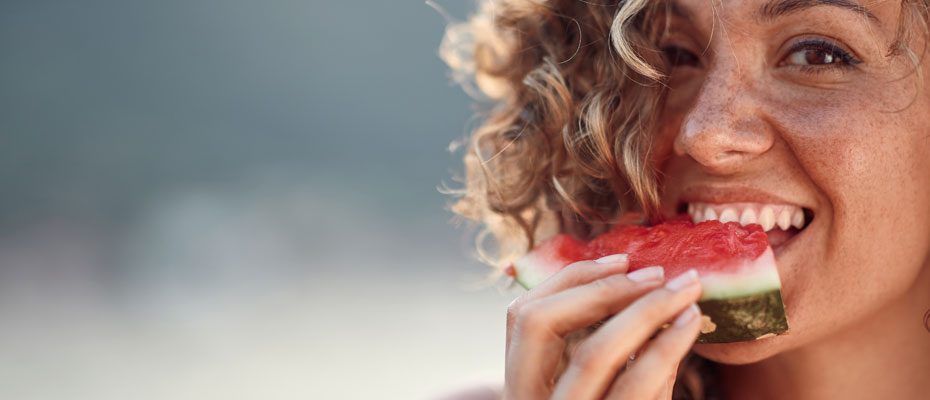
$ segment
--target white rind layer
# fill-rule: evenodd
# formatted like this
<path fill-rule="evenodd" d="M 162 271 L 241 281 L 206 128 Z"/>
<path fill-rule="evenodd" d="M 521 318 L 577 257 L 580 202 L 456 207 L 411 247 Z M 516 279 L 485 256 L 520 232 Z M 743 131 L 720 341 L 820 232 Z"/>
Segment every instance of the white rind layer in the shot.
<path fill-rule="evenodd" d="M 764 253 L 755 259 L 746 261 L 742 266 L 728 266 L 725 272 L 702 272 L 700 266 L 695 266 L 698 270 L 703 289 L 701 300 L 715 300 L 738 297 L 780 289 L 780 281 L 775 262 L 774 254 L 771 248 L 767 248 Z M 517 282 L 528 289 L 535 287 L 557 271 L 571 262 L 563 260 L 548 260 L 531 253 L 521 258 L 514 263 Z"/>
<path fill-rule="evenodd" d="M 526 288 L 530 289 L 538 285 L 559 270 L 565 267 L 568 263 L 561 260 L 546 260 L 536 255 L 531 253 L 514 262 L 514 268 L 516 272 L 516 281 Z"/>
<path fill-rule="evenodd" d="M 771 248 L 767 248 L 764 253 L 754 260 L 747 261 L 744 265 L 737 268 L 728 268 L 728 272 L 714 273 L 703 273 L 699 270 L 703 291 L 701 300 L 711 300 L 738 297 L 780 289 L 780 281 L 774 258 L 774 254 Z"/>

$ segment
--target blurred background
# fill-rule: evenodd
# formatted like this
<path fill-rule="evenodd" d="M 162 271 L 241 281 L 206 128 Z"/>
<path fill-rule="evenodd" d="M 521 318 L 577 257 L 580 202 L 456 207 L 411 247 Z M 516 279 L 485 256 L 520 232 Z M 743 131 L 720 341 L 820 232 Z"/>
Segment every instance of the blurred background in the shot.
<path fill-rule="evenodd" d="M 504 309 L 514 295 L 480 283 L 487 270 L 472 256 L 474 229 L 453 224 L 447 205 L 452 199 L 436 189 L 462 170 L 460 152 L 449 152 L 449 143 L 464 136 L 473 110 L 470 99 L 452 81 L 437 52 L 446 20 L 422 1 L 222 0 L 11 0 L 0 2 L 0 399 L 278 399 L 427 398 L 459 383 L 502 375 Z M 454 18 L 465 18 L 475 5 L 470 1 L 437 0 Z"/>

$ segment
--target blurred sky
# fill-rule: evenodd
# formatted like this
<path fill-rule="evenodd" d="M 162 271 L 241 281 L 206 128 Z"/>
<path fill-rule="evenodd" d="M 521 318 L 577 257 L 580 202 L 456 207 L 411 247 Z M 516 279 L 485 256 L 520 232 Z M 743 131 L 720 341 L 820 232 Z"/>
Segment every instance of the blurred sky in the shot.
<path fill-rule="evenodd" d="M 450 224 L 449 199 L 436 189 L 461 169 L 461 153 L 449 153 L 449 143 L 464 136 L 472 101 L 451 81 L 437 51 L 446 20 L 422 1 L 174 0 L 10 0 L 0 2 L 0 399 L 190 399 L 425 398 L 443 388 L 480 376 L 499 376 L 502 370 L 504 308 L 512 296 L 495 288 L 471 289 L 487 270 L 473 259 L 469 229 Z M 465 18 L 473 2 L 439 1 L 456 18 Z"/>

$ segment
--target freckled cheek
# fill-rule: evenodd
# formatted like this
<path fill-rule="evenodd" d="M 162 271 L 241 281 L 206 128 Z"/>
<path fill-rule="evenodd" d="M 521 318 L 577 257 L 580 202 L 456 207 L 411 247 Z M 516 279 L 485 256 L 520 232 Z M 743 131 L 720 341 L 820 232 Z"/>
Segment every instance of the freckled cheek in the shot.
<path fill-rule="evenodd" d="M 816 98 L 797 98 L 773 108 L 778 112 L 772 118 L 779 123 L 782 136 L 808 177 L 826 198 L 827 204 L 820 205 L 831 208 L 835 218 L 854 216 L 845 214 L 861 212 L 857 210 L 873 202 L 874 191 L 889 183 L 882 178 L 891 170 L 900 170 L 894 165 L 894 144 L 889 141 L 898 124 L 885 113 L 880 113 L 868 104 L 868 99 L 860 95 L 846 93 Z"/>
<path fill-rule="evenodd" d="M 652 157 L 654 169 L 663 172 L 659 176 L 664 176 L 668 171 L 669 166 L 668 163 L 674 156 L 674 142 L 679 132 L 684 115 L 682 113 L 666 108 L 661 115 L 652 138 L 653 148 Z"/>
<path fill-rule="evenodd" d="M 654 153 L 657 157 L 667 157 L 672 155 L 673 151 L 673 144 L 676 136 L 677 136 L 682 119 L 679 114 L 664 113 L 653 137 Z"/>
<path fill-rule="evenodd" d="M 855 106 L 849 108 L 825 107 L 807 115 L 782 116 L 782 121 L 795 121 L 789 126 L 784 126 L 785 139 L 812 182 L 826 198 L 826 235 L 823 249 L 824 265 L 816 271 L 808 271 L 836 283 L 822 294 L 841 296 L 852 304 L 877 296 L 889 296 L 889 287 L 902 288 L 906 277 L 884 274 L 890 264 L 901 268 L 914 268 L 921 263 L 930 239 L 927 227 L 928 207 L 919 208 L 918 203 L 930 203 L 926 192 L 930 191 L 930 179 L 925 179 L 922 188 L 915 188 L 914 171 L 927 163 L 918 159 L 911 143 L 916 131 L 913 125 L 918 116 L 912 113 L 896 114 L 878 113 L 874 107 Z"/>
<path fill-rule="evenodd" d="M 688 113 L 692 108 L 697 97 L 700 86 L 700 81 L 693 79 L 683 84 L 676 86 L 669 92 L 658 121 L 656 132 L 653 137 L 653 152 L 658 170 L 665 172 L 665 166 L 663 162 L 672 157 L 674 153 L 674 142 L 680 131 L 683 123 Z"/>

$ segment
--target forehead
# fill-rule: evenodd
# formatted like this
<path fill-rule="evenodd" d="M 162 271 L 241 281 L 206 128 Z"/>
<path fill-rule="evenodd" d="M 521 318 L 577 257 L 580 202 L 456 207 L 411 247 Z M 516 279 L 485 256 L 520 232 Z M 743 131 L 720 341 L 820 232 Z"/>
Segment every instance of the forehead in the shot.
<path fill-rule="evenodd" d="M 871 1 L 849 0 L 672 0 L 670 4 L 670 9 L 674 15 L 697 21 L 703 19 L 715 17 L 727 20 L 740 20 L 760 24 L 771 23 L 786 17 L 802 15 L 813 12 L 828 12 L 851 13 L 873 24 L 880 26 L 894 23 L 900 14 L 901 0 L 883 0 Z"/>

